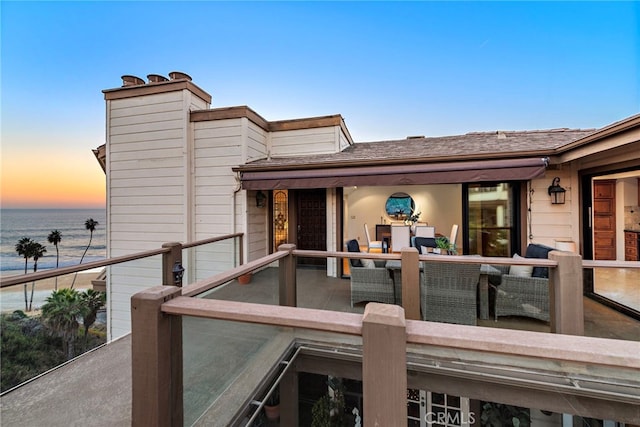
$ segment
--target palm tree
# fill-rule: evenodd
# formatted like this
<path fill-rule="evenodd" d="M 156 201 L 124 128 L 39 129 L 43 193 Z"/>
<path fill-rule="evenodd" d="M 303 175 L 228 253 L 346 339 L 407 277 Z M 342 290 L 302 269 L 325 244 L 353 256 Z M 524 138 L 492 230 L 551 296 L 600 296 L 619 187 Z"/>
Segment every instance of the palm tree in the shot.
<path fill-rule="evenodd" d="M 91 245 L 93 233 L 99 223 L 91 218 L 90 218 L 85 221 L 85 228 L 90 231 L 90 239 L 88 244 L 83 254 L 79 263 L 80 264 L 81 264 L 88 250 Z M 73 280 L 71 285 L 71 289 L 73 289 L 77 277 L 77 273 L 76 273 Z"/>
<path fill-rule="evenodd" d="M 18 242 L 15 247 L 15 249 L 19 255 L 24 257 L 25 261 L 25 266 L 24 273 L 27 274 L 28 259 L 33 256 L 34 242 L 33 240 L 27 237 L 22 237 Z M 25 311 L 29 311 L 28 310 L 27 283 L 24 283 L 23 288 L 24 288 L 25 306 Z"/>
<path fill-rule="evenodd" d="M 106 303 L 106 293 L 104 292 L 96 291 L 92 289 L 89 289 L 79 295 L 83 305 L 84 344 L 86 349 L 89 328 L 95 323 L 99 309 Z"/>
<path fill-rule="evenodd" d="M 56 268 L 60 267 L 59 266 L 59 249 L 58 245 L 61 241 L 62 239 L 62 235 L 60 231 L 58 230 L 54 230 L 48 235 L 47 239 L 49 243 L 54 244 L 54 245 L 56 249 Z M 55 285 L 54 290 L 58 290 L 58 278 L 56 275 L 55 280 Z"/>
<path fill-rule="evenodd" d="M 83 305 L 78 291 L 68 288 L 64 288 L 57 291 L 53 291 L 46 301 L 42 308 L 42 316 L 46 325 L 56 334 L 62 338 L 63 344 L 63 349 L 68 361 L 75 356 L 75 343 L 79 326 L 78 318 L 83 315 Z"/>
<path fill-rule="evenodd" d="M 32 256 L 34 260 L 34 268 L 33 272 L 37 272 L 37 265 L 38 259 L 42 257 L 46 251 L 46 247 L 37 242 L 33 242 L 32 252 Z M 27 311 L 32 311 L 32 303 L 34 294 L 35 286 L 35 281 L 33 281 L 31 287 L 31 293 L 29 305 Z"/>

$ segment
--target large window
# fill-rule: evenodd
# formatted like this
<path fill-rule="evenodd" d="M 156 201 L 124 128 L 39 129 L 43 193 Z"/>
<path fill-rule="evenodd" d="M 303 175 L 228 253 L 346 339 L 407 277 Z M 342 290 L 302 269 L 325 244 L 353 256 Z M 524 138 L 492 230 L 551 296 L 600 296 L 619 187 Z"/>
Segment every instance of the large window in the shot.
<path fill-rule="evenodd" d="M 480 183 L 476 184 L 465 184 L 464 193 L 466 207 L 465 212 L 466 232 L 467 238 L 465 243 L 469 246 L 465 250 L 465 254 L 476 254 L 484 256 L 501 256 L 508 257 L 513 254 L 519 243 L 519 236 L 517 230 L 518 219 L 517 202 L 518 194 L 517 189 L 518 185 L 511 183 L 495 183 L 489 184 Z"/>

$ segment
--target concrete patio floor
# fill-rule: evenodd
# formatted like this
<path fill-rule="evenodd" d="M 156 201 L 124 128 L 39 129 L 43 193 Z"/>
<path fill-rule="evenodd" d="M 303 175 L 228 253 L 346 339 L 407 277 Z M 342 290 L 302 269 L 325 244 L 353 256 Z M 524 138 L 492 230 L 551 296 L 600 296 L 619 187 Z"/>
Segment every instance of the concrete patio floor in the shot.
<path fill-rule="evenodd" d="M 131 422 L 131 336 L 127 335 L 80 357 L 11 391 L 0 398 L 0 424 L 10 426 L 129 426 Z M 187 382 L 193 380 L 193 372 L 202 372 L 208 360 L 224 361 L 229 365 L 220 368 L 230 370 L 242 362 L 233 351 L 252 351 L 248 348 L 240 349 L 234 346 L 212 346 L 213 337 L 203 338 L 202 334 L 213 329 L 206 326 L 204 319 L 185 319 L 184 349 L 192 349 L 190 355 L 185 354 L 185 408 L 189 405 L 195 411 L 205 410 L 210 403 L 208 393 L 214 393 L 205 376 L 200 379 L 202 389 L 189 388 Z M 349 279 L 327 278 L 324 270 L 308 269 L 299 269 L 297 274 L 298 294 L 298 306 L 303 307 L 363 313 L 365 304 L 359 304 L 352 308 L 350 302 Z M 592 300 L 583 298 L 586 336 L 640 341 L 640 323 Z M 254 274 L 252 282 L 246 285 L 240 285 L 234 282 L 209 294 L 209 298 L 272 304 L 277 304 L 278 271 L 273 267 Z M 489 320 L 479 321 L 479 326 L 541 331 L 549 331 L 548 324 L 531 319 L 505 317 L 496 322 Z M 185 425 L 198 424 L 203 425 L 205 421 L 185 416 Z M 217 353 L 213 352 L 212 347 L 217 347 Z M 223 389 L 214 392 L 224 393 Z"/>

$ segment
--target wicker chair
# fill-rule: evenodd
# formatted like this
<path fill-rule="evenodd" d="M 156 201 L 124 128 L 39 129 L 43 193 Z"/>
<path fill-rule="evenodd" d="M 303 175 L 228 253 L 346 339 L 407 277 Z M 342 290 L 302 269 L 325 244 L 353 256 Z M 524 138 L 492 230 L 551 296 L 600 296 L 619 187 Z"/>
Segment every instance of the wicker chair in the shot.
<path fill-rule="evenodd" d="M 500 278 L 499 285 L 495 287 L 495 306 L 494 311 L 495 321 L 500 316 L 516 315 L 539 319 L 545 321 L 550 321 L 549 302 L 549 290 L 548 267 L 534 267 L 531 277 L 516 276 L 511 274 L 503 274 Z M 527 247 L 525 258 L 535 258 L 548 259 L 548 253 L 555 249 L 543 245 L 531 243 Z"/>
<path fill-rule="evenodd" d="M 423 266 L 424 270 L 421 276 L 421 301 L 422 319 L 429 321 L 473 325 L 477 325 L 477 290 L 480 274 L 480 264 L 464 264 L 436 262 L 424 262 Z"/>
<path fill-rule="evenodd" d="M 501 283 L 496 289 L 495 312 L 495 320 L 497 321 L 498 316 L 505 316 L 512 315 L 530 317 L 545 321 L 550 321 L 549 306 L 549 281 L 547 278 L 533 277 L 525 277 L 510 275 L 506 274 L 501 277 Z"/>
<path fill-rule="evenodd" d="M 382 265 L 376 265 L 372 268 L 363 266 L 362 262 L 358 259 L 351 259 L 350 272 L 351 298 L 351 306 L 359 302 L 371 302 L 371 301 L 391 304 L 395 304 L 394 289 L 394 283 L 388 270 Z M 357 240 L 352 240 L 346 243 L 348 252 L 360 252 Z"/>

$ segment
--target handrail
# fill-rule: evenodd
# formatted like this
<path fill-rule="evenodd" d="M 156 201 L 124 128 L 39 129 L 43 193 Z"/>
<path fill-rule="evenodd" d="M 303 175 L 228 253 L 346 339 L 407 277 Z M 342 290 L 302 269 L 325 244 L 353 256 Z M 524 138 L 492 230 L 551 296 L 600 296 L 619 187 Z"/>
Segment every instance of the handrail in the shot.
<path fill-rule="evenodd" d="M 511 356 L 522 356 L 573 363 L 640 369 L 640 342 L 528 331 L 492 328 L 411 320 L 406 319 L 407 343 L 465 350 L 482 351 Z M 212 299 L 200 299 L 178 296 L 162 304 L 161 311 L 166 314 L 243 322 L 284 327 L 300 328 L 353 335 L 357 336 L 362 334 L 362 314 L 338 312 L 307 308 L 278 306 Z M 594 352 L 593 348 L 599 348 L 598 352 Z"/>
<path fill-rule="evenodd" d="M 270 305 L 222 300 L 193 298 L 182 296 L 178 296 L 162 304 L 161 311 L 167 314 L 236 321 L 276 326 L 301 328 L 354 335 L 362 335 L 362 314 L 338 312 L 315 309 Z"/>
<path fill-rule="evenodd" d="M 92 269 L 99 268 L 158 255 L 167 254 L 171 252 L 171 248 L 166 247 L 159 248 L 111 258 L 103 260 L 90 262 L 83 264 L 40 271 L 32 273 L 0 277 L 0 288 L 9 287 L 29 282 L 41 280 Z M 206 244 L 243 236 L 243 233 L 235 233 L 216 237 L 204 239 L 198 241 L 182 244 L 182 249 L 189 248 Z"/>
<path fill-rule="evenodd" d="M 245 233 L 239 232 L 237 233 L 229 234 L 221 236 L 204 239 L 198 241 L 187 243 L 182 244 L 182 249 L 186 249 L 206 244 L 213 243 L 224 240 L 237 237 L 242 237 Z"/>
<path fill-rule="evenodd" d="M 546 267 L 557 267 L 557 261 L 547 259 L 531 258 L 519 258 L 517 259 L 505 257 L 489 257 L 462 255 L 445 255 L 428 254 L 424 255 L 419 255 L 419 261 L 447 262 L 471 264 L 515 265 L 526 265 Z M 302 257 L 317 258 L 337 258 L 385 260 L 401 260 L 401 253 L 389 253 L 385 254 L 381 253 L 353 252 L 327 251 L 305 250 L 297 249 L 293 251 L 293 255 Z"/>
<path fill-rule="evenodd" d="M 162 254 L 170 252 L 170 248 L 160 248 L 123 256 L 115 257 L 104 260 L 91 262 L 84 264 L 41 271 L 24 275 L 9 276 L 0 278 L 0 288 L 12 286 L 28 282 L 40 280 L 96 268 L 103 267 Z"/>

